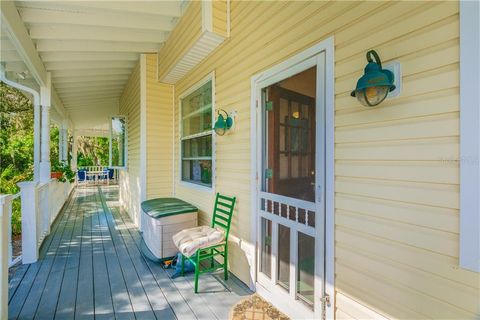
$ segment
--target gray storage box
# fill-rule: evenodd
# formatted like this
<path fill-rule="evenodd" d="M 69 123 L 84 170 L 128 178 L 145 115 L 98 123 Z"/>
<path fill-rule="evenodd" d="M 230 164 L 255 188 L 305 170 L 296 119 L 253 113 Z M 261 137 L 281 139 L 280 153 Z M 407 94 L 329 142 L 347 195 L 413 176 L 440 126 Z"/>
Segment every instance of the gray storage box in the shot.
<path fill-rule="evenodd" d="M 142 202 L 141 206 L 142 210 L 142 222 L 144 242 L 150 250 L 156 257 L 161 259 L 171 257 L 175 255 L 177 250 L 172 240 L 172 236 L 181 230 L 197 226 L 197 215 L 198 209 L 185 201 L 175 198 L 157 198 Z"/>

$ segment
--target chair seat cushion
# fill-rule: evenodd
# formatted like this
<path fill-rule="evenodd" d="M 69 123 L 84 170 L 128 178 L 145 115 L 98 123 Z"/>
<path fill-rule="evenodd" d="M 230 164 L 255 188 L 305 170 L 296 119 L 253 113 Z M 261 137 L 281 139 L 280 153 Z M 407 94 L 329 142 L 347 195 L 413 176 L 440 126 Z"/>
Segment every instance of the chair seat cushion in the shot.
<path fill-rule="evenodd" d="M 175 245 L 184 256 L 190 257 L 199 249 L 205 248 L 214 245 L 222 243 L 225 239 L 225 234 L 223 230 L 221 230 L 207 226 L 200 226 L 192 228 L 185 229 L 173 235 L 173 241 Z"/>

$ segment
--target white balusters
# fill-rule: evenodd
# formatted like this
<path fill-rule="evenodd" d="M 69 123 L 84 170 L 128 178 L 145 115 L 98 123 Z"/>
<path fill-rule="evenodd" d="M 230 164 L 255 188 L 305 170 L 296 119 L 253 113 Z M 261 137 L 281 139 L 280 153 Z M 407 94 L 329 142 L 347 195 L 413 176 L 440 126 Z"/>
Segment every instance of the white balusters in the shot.
<path fill-rule="evenodd" d="M 298 199 L 291 198 L 271 193 L 261 192 L 260 195 L 260 215 L 271 221 L 284 225 L 290 228 L 304 233 L 310 235 L 314 235 L 315 231 L 313 223 L 309 224 L 310 212 L 314 213 L 316 209 L 314 203 Z"/>

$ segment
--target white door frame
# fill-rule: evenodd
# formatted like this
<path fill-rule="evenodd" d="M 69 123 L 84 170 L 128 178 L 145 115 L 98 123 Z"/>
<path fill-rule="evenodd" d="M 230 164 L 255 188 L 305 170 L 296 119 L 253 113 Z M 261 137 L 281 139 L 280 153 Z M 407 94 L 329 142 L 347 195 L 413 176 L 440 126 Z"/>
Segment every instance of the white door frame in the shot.
<path fill-rule="evenodd" d="M 250 258 L 251 264 L 250 268 L 251 280 L 250 287 L 256 290 L 261 288 L 256 288 L 257 276 L 257 263 L 258 241 L 257 237 L 258 223 L 257 215 L 258 203 L 258 181 L 262 176 L 258 159 L 258 155 L 262 153 L 261 114 L 261 85 L 267 79 L 272 80 L 280 73 L 284 76 L 286 69 L 293 75 L 304 70 L 309 61 L 324 51 L 325 63 L 325 98 L 324 102 L 325 108 L 325 222 L 325 263 L 324 294 L 329 296 L 330 306 L 325 308 L 325 319 L 334 319 L 335 300 L 334 269 L 334 37 L 332 36 L 315 45 L 256 75 L 251 78 L 251 200 L 251 224 L 250 239 L 255 249 Z M 276 303 L 282 312 L 288 310 L 282 310 L 282 304 Z"/>

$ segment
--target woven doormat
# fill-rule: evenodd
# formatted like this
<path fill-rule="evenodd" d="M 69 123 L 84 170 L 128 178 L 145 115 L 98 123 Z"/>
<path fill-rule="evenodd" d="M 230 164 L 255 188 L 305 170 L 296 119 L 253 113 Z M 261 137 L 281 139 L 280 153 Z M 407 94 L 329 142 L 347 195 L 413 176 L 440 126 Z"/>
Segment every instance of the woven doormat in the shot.
<path fill-rule="evenodd" d="M 255 294 L 237 303 L 232 309 L 230 316 L 230 320 L 287 320 L 291 319 L 282 313 L 271 304 L 256 294 Z"/>

